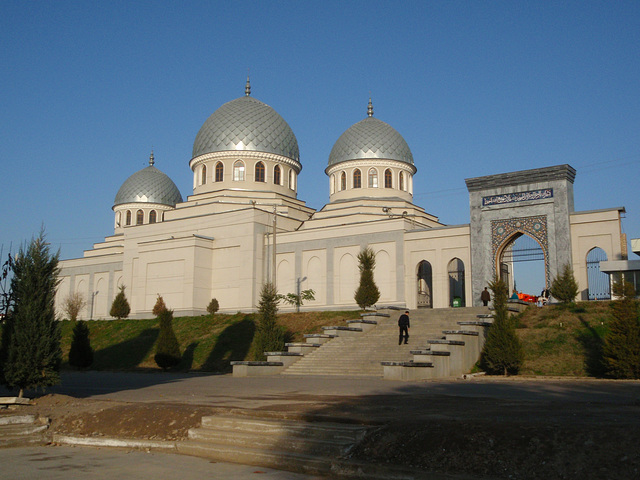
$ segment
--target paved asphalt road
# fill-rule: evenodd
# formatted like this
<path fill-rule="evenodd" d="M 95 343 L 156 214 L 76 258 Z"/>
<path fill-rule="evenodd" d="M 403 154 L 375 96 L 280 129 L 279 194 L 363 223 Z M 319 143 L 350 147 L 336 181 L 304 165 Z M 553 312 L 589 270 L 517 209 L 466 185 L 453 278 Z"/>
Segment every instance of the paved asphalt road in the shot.
<path fill-rule="evenodd" d="M 289 403 L 294 396 L 297 402 L 316 402 L 323 396 L 415 395 L 427 398 L 432 395 L 462 397 L 479 397 L 548 402 L 626 404 L 640 402 L 640 381 L 611 381 L 590 379 L 568 380 L 541 380 L 521 378 L 493 379 L 482 377 L 470 380 L 455 379 L 421 382 L 397 382 L 368 377 L 330 377 L 286 376 L 235 378 L 230 375 L 179 374 L 165 373 L 67 372 L 62 374 L 62 384 L 49 391 L 81 398 L 108 399 L 132 402 L 172 402 L 216 406 L 228 406 L 241 402 L 243 407 L 248 408 Z"/>
<path fill-rule="evenodd" d="M 307 402 L 317 404 L 343 401 L 371 397 L 371 402 L 377 404 L 383 396 L 393 405 L 393 396 L 415 396 L 428 410 L 429 398 L 454 397 L 461 400 L 468 398 L 495 398 L 507 406 L 510 401 L 566 403 L 572 408 L 581 404 L 592 404 L 611 409 L 618 405 L 640 405 L 640 381 L 630 381 L 526 379 L 518 378 L 499 379 L 479 378 L 468 380 L 457 379 L 409 383 L 385 381 L 381 379 L 360 377 L 294 377 L 290 376 L 237 378 L 227 375 L 91 372 L 63 372 L 62 384 L 48 391 L 80 398 L 107 399 L 130 402 L 169 402 L 216 406 L 266 407 L 292 403 L 303 404 Z M 3 466 L 0 478 L 53 480 L 84 477 L 98 479 L 124 478 L 133 480 L 152 478 L 178 478 L 182 480 L 229 479 L 245 480 L 249 479 L 306 480 L 314 477 L 262 468 L 209 462 L 204 459 L 162 453 L 73 447 L 31 447 L 0 450 L 0 461 Z M 12 394 L 0 388 L 0 396 Z"/>
<path fill-rule="evenodd" d="M 0 478 L 16 480 L 70 480 L 83 478 L 94 480 L 145 480 L 149 479 L 160 480 L 176 479 L 187 480 L 229 479 L 238 480 L 311 480 L 317 477 L 259 467 L 212 462 L 205 459 L 180 455 L 153 452 L 149 453 L 132 450 L 67 447 L 33 447 L 0 449 L 0 463 L 2 467 Z"/>

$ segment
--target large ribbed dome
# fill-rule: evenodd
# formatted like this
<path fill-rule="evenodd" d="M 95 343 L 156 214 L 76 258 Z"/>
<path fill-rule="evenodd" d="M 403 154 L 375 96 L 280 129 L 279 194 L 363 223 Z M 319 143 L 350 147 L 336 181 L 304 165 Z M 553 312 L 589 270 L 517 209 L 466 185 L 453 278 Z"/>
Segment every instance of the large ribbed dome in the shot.
<path fill-rule="evenodd" d="M 247 95 L 226 103 L 216 110 L 205 122 L 198 133 L 194 142 L 192 158 L 208 153 L 227 151 L 251 151 L 278 154 L 299 162 L 299 150 L 297 140 L 292 130 L 283 118 L 271 107 Z"/>
<path fill-rule="evenodd" d="M 334 145 L 330 153 L 328 165 L 331 166 L 345 161 L 357 159 L 390 159 L 404 162 L 414 165 L 413 157 L 408 145 L 402 136 L 392 127 L 384 122 L 370 116 L 353 125 L 342 134 Z"/>
<path fill-rule="evenodd" d="M 114 206 L 127 203 L 155 203 L 174 207 L 178 203 L 182 203 L 182 197 L 175 183 L 165 174 L 153 166 L 153 156 L 149 166 L 133 174 L 123 183 L 116 196 L 114 202 Z"/>

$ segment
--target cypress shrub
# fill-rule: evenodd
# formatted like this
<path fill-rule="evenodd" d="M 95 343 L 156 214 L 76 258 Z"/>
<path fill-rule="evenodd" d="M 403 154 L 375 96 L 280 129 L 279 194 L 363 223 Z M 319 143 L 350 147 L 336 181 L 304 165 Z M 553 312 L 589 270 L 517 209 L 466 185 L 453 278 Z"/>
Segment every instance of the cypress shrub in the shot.
<path fill-rule="evenodd" d="M 614 283 L 613 293 L 621 299 L 611 302 L 612 319 L 609 325 L 609 332 L 606 336 L 603 348 L 603 357 L 607 376 L 622 379 L 640 379 L 640 322 L 638 312 L 638 303 L 635 299 L 635 290 L 632 284 L 626 282 L 622 283 Z"/>
<path fill-rule="evenodd" d="M 578 285 L 576 281 L 571 267 L 569 263 L 564 265 L 564 266 L 560 275 L 553 280 L 550 291 L 551 295 L 563 303 L 570 303 L 574 301 L 578 293 Z"/>
<path fill-rule="evenodd" d="M 13 309 L 8 316 L 2 331 L 2 354 L 0 358 L 3 384 L 12 389 L 18 388 L 20 398 L 26 389 L 43 388 L 60 383 L 59 373 L 62 357 L 59 325 L 55 317 L 54 301 L 58 282 L 58 254 L 51 254 L 43 232 L 25 248 L 21 248 L 13 266 L 13 277 L 11 281 L 11 288 L 14 302 Z"/>
<path fill-rule="evenodd" d="M 93 362 L 93 350 L 90 343 L 90 331 L 86 322 L 81 320 L 74 325 L 71 345 L 69 353 L 69 364 L 74 367 L 81 369 L 88 368 Z"/>
<path fill-rule="evenodd" d="M 181 360 L 181 356 L 179 344 L 172 325 L 173 315 L 173 311 L 166 309 L 158 316 L 159 322 L 160 330 L 154 359 L 157 365 L 165 371 L 170 368 L 179 364 Z"/>
<path fill-rule="evenodd" d="M 375 253 L 370 247 L 366 247 L 358 254 L 358 258 L 360 274 L 360 281 L 359 286 L 355 293 L 354 298 L 357 304 L 363 309 L 373 305 L 377 302 L 380 296 L 380 292 L 374 280 L 375 257 Z"/>
<path fill-rule="evenodd" d="M 253 358 L 256 360 L 266 360 L 264 352 L 283 351 L 285 347 L 285 333 L 282 327 L 277 324 L 277 314 L 280 297 L 274 284 L 267 282 L 262 287 L 258 309 L 258 322 L 256 335 L 253 345 Z"/>
<path fill-rule="evenodd" d="M 112 304 L 110 311 L 110 316 L 120 319 L 127 318 L 130 312 L 130 307 L 125 295 L 125 287 L 126 286 L 122 285 L 119 292 L 116 296 Z"/>
<path fill-rule="evenodd" d="M 517 374 L 524 360 L 524 351 L 515 330 L 515 323 L 509 313 L 507 304 L 508 288 L 505 282 L 500 278 L 488 284 L 493 293 L 494 305 L 494 321 L 488 331 L 487 338 L 480 359 L 480 367 L 489 374 L 503 375 L 512 374 Z"/>
<path fill-rule="evenodd" d="M 212 299 L 207 307 L 207 312 L 212 315 L 216 313 L 219 309 L 219 304 L 216 298 L 212 298 Z"/>
<path fill-rule="evenodd" d="M 155 304 L 152 310 L 153 315 L 157 317 L 165 310 L 167 310 L 167 308 L 163 299 L 163 297 L 158 294 L 156 303 Z"/>

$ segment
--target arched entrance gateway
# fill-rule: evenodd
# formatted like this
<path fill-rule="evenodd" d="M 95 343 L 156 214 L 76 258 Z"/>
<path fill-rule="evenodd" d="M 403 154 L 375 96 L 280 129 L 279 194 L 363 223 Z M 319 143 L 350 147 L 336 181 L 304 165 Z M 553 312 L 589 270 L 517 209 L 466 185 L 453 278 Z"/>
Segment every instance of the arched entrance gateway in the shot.
<path fill-rule="evenodd" d="M 514 269 L 520 262 L 533 261 L 544 262 L 544 275 L 537 290 L 550 285 L 552 280 L 565 264 L 572 265 L 572 240 L 571 217 L 574 213 L 573 198 L 573 181 L 575 177 L 575 170 L 567 164 L 553 167 L 468 179 L 466 183 L 470 194 L 472 277 L 473 305 L 480 305 L 480 291 L 498 275 L 508 281 L 511 292 L 514 287 Z M 528 292 L 536 296 L 540 291 Z"/>
<path fill-rule="evenodd" d="M 432 270 L 431 265 L 428 261 L 424 260 L 418 264 L 417 271 L 417 308 L 433 308 L 432 285 Z"/>

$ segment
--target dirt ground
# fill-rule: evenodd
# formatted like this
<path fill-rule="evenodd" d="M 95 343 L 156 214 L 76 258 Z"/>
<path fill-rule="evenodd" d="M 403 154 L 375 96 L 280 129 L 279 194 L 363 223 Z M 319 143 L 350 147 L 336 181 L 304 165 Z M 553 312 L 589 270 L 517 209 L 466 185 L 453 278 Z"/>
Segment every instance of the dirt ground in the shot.
<path fill-rule="evenodd" d="M 249 412 L 258 415 L 276 414 L 280 416 L 310 420 L 327 419 L 371 424 L 378 426 L 351 454 L 351 458 L 369 462 L 417 468 L 435 472 L 518 479 L 640 479 L 640 398 L 623 405 L 591 403 L 545 402 L 433 396 L 427 402 L 420 396 L 373 396 L 365 400 L 340 397 L 323 397 L 316 402 L 292 395 L 289 403 Z M 199 425 L 202 416 L 220 413 L 221 407 L 160 403 L 128 403 L 113 401 L 78 399 L 62 395 L 46 395 L 34 400 L 34 404 L 0 411 L 0 415 L 21 411 L 34 413 L 51 419 L 52 432 L 73 435 L 162 440 L 185 440 L 188 429 Z"/>

